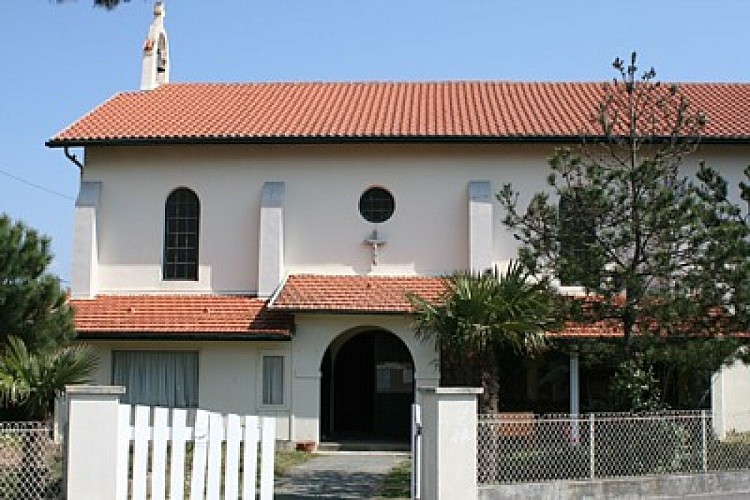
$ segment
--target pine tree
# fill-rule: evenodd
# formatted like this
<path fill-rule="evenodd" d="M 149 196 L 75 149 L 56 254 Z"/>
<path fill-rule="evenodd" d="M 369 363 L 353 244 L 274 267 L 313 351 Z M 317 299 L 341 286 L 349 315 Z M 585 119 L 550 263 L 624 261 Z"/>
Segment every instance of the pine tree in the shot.
<path fill-rule="evenodd" d="M 710 182 L 709 169 L 703 168 L 704 176 L 692 182 L 681 168 L 686 157 L 695 151 L 707 119 L 693 107 L 677 86 L 656 82 L 653 68 L 639 74 L 634 52 L 629 63 L 617 58 L 613 64 L 620 77 L 604 86 L 602 100 L 593 114 L 591 130 L 584 131 L 579 147 L 558 149 L 549 162 L 548 190 L 534 194 L 526 210 L 518 207 L 519 193 L 508 183 L 497 196 L 506 213 L 503 221 L 521 243 L 520 260 L 536 275 L 561 277 L 565 283 L 585 287 L 587 300 L 570 300 L 567 317 L 578 321 L 619 320 L 624 334 L 609 358 L 616 369 L 637 362 L 644 373 L 658 373 L 653 368 L 678 347 L 689 350 L 696 346 L 684 339 L 695 339 L 704 350 L 707 338 L 717 354 L 704 358 L 714 371 L 738 345 L 734 339 L 718 338 L 720 334 L 731 333 L 738 308 L 748 307 L 743 284 L 750 280 L 746 237 L 741 235 L 729 202 L 722 208 L 710 198 L 720 192 L 721 181 Z M 638 399 L 652 400 L 659 387 L 652 387 L 653 395 L 639 394 Z M 729 309 L 727 305 L 745 299 L 744 305 Z M 720 249 L 726 251 L 722 261 L 717 259 Z M 630 386 L 621 380 L 616 387 Z"/>
<path fill-rule="evenodd" d="M 73 314 L 67 303 L 65 293 L 58 278 L 46 271 L 52 259 L 49 239 L 20 222 L 13 222 L 6 214 L 0 214 L 0 344 L 5 345 L 11 335 L 18 337 L 32 350 L 53 348 L 74 338 Z"/>

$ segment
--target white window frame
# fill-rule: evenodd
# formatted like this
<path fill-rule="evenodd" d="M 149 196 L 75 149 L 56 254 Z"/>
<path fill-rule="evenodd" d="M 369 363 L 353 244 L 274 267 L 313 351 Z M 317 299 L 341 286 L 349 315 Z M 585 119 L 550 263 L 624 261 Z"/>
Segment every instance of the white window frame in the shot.
<path fill-rule="evenodd" d="M 271 410 L 288 409 L 290 405 L 291 395 L 291 374 L 290 357 L 288 351 L 274 350 L 264 350 L 259 353 L 257 371 L 257 394 L 258 408 L 262 410 Z M 264 381 L 264 357 L 278 357 L 282 358 L 283 367 L 282 368 L 282 404 L 270 404 L 264 403 L 263 397 Z"/>

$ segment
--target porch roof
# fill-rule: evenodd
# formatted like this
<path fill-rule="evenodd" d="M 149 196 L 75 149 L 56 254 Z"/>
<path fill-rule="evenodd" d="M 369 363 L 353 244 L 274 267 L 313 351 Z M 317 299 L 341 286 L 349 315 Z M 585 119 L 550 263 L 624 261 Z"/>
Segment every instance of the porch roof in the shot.
<path fill-rule="evenodd" d="M 300 274 L 289 276 L 270 303 L 269 309 L 294 312 L 376 314 L 403 314 L 412 312 L 413 308 L 407 297 L 410 292 L 430 301 L 437 301 L 446 288 L 444 278 L 440 277 L 406 276 L 317 275 Z"/>
<path fill-rule="evenodd" d="M 429 301 L 437 302 L 446 290 L 445 277 L 404 276 L 316 275 L 308 274 L 290 275 L 269 304 L 269 309 L 301 313 L 366 314 L 408 314 L 413 312 L 413 308 L 407 297 L 408 293 L 416 294 Z M 623 336 L 621 324 L 616 319 L 589 323 L 567 322 L 561 330 L 547 333 L 550 338 L 614 338 Z"/>
<path fill-rule="evenodd" d="M 80 339 L 139 339 L 192 340 L 291 340 L 293 325 L 293 317 L 282 311 L 272 311 L 267 308 L 267 300 L 246 296 L 198 295 L 102 295 L 92 299 L 75 299 L 70 302 L 75 311 L 75 326 Z"/>

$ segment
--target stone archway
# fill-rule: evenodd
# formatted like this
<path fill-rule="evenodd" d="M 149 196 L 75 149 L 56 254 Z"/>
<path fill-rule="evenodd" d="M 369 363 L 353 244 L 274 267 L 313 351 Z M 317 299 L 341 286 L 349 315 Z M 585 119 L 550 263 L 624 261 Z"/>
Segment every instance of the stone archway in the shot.
<path fill-rule="evenodd" d="M 408 348 L 398 336 L 383 329 L 364 329 L 343 334 L 333 340 L 328 347 L 321 363 L 321 437 L 325 440 L 408 440 L 410 426 L 410 408 L 414 398 L 414 362 Z"/>

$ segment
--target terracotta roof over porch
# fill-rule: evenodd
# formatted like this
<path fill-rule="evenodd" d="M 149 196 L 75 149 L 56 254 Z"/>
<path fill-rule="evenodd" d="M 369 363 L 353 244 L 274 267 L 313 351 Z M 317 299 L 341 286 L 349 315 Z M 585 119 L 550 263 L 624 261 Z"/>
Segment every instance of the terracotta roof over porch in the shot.
<path fill-rule="evenodd" d="M 269 305 L 270 309 L 294 312 L 363 313 L 403 314 L 412 312 L 413 308 L 407 298 L 407 293 L 413 293 L 431 301 L 437 301 L 445 290 L 444 277 L 394 276 L 290 275 Z"/>
<path fill-rule="evenodd" d="M 78 299 L 69 301 L 75 310 L 75 324 L 79 337 L 85 339 L 132 339 L 136 338 L 153 339 L 196 340 L 210 339 L 223 340 L 287 340 L 291 338 L 293 323 L 292 316 L 282 311 L 272 311 L 268 309 L 266 300 L 243 296 L 197 295 L 105 295 L 90 299 Z"/>
<path fill-rule="evenodd" d="M 75 299 L 70 301 L 75 311 L 75 325 L 80 339 L 89 340 L 129 340 L 133 339 L 158 340 L 288 340 L 293 336 L 293 313 L 376 314 L 409 314 L 414 311 L 405 294 L 415 293 L 428 300 L 437 301 L 445 290 L 445 282 L 443 277 L 395 276 L 351 276 L 291 275 L 271 302 L 256 297 L 216 295 L 104 295 L 91 299 Z M 567 323 L 562 330 L 548 333 L 551 338 L 612 338 L 622 336 L 622 329 L 616 320 L 591 323 Z"/>
<path fill-rule="evenodd" d="M 287 280 L 269 305 L 269 309 L 298 313 L 409 314 L 413 309 L 406 295 L 410 293 L 416 294 L 430 301 L 438 301 L 446 289 L 445 279 L 441 277 L 391 276 L 291 275 Z M 588 323 L 566 323 L 563 329 L 547 334 L 553 338 L 611 338 L 623 336 L 622 328 L 617 320 Z"/>

